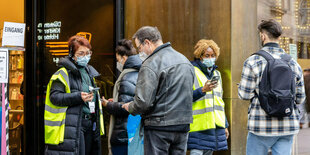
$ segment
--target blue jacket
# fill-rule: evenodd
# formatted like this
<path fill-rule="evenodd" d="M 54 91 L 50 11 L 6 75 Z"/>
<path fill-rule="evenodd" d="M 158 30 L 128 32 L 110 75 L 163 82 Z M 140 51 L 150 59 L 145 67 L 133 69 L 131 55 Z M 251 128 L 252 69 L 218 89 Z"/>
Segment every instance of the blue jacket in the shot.
<path fill-rule="evenodd" d="M 194 132 L 190 132 L 189 134 L 188 143 L 188 149 L 211 150 L 215 151 L 220 150 L 227 150 L 228 148 L 225 131 L 225 129 L 217 126 L 216 129 L 211 129 L 203 131 Z M 206 67 L 199 61 L 201 60 L 195 60 L 191 63 L 196 67 L 197 67 L 205 74 L 208 79 L 211 79 L 212 76 L 214 71 L 217 67 L 218 66 L 214 65 L 210 73 L 208 73 Z M 199 88 L 193 91 L 193 102 L 194 102 L 206 94 L 202 92 L 202 88 Z M 229 125 L 226 118 L 226 129 Z"/>
<path fill-rule="evenodd" d="M 138 70 L 134 72 L 130 72 L 124 75 L 120 82 L 120 87 L 118 91 L 119 92 L 118 101 L 119 102 L 109 102 L 107 105 L 106 110 L 111 114 L 115 116 L 115 122 L 110 142 L 111 142 L 111 145 L 127 145 L 128 143 L 127 126 L 127 122 L 129 113 L 124 109 L 122 107 L 122 103 L 127 103 L 133 100 L 133 98 L 135 95 L 136 81 L 137 83 L 138 73 L 140 68 L 142 64 L 142 62 L 138 55 L 132 55 L 134 56 L 129 56 L 124 65 L 123 69 L 132 68 L 132 69 L 136 69 Z"/>

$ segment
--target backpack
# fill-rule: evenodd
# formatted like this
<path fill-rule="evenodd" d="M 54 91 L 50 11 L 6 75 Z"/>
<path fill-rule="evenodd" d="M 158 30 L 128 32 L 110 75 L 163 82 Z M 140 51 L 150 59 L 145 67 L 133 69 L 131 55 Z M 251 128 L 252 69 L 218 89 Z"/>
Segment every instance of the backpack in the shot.
<path fill-rule="evenodd" d="M 258 97 L 260 104 L 263 109 L 269 116 L 274 117 L 282 117 L 289 116 L 292 114 L 295 103 L 295 89 L 296 85 L 293 71 L 292 70 L 289 65 L 289 61 L 291 60 L 291 56 L 285 53 L 286 54 L 281 55 L 281 59 L 274 59 L 272 55 L 265 51 L 261 50 L 257 52 L 256 51 L 255 55 L 259 55 L 263 57 L 267 60 L 267 65 L 263 72 L 261 80 L 259 84 L 259 95 L 256 94 Z"/>

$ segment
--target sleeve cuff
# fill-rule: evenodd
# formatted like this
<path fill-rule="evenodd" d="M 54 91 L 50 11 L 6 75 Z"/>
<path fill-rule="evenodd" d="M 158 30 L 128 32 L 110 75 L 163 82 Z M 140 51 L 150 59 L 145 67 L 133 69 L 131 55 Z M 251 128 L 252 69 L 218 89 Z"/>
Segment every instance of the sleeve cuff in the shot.
<path fill-rule="evenodd" d="M 206 93 L 202 92 L 202 87 L 201 87 L 197 89 L 197 93 L 201 96 L 204 96 L 205 94 Z"/>
<path fill-rule="evenodd" d="M 128 112 L 130 113 L 134 113 L 134 102 L 130 102 L 128 108 Z"/>

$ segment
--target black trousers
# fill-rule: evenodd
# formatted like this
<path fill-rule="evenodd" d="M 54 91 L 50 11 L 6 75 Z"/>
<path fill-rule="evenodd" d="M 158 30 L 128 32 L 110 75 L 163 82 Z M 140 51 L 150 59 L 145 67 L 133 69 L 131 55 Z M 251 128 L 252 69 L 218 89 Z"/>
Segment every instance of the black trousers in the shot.
<path fill-rule="evenodd" d="M 93 131 L 94 123 L 92 120 L 82 118 L 82 125 L 80 133 L 80 155 L 101 155 L 100 138 L 100 132 L 97 127 L 95 127 L 96 129 L 97 130 Z"/>
<path fill-rule="evenodd" d="M 165 131 L 153 130 L 145 129 L 144 132 L 144 155 L 185 155 L 186 153 L 187 148 L 188 132 L 175 132 Z"/>

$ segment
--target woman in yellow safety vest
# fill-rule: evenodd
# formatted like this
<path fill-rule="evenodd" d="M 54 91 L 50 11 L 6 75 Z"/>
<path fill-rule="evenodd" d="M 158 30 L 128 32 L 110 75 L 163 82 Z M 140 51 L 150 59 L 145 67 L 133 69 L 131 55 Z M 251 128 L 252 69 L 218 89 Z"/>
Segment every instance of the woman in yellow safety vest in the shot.
<path fill-rule="evenodd" d="M 68 40 L 69 50 L 69 56 L 60 59 L 59 64 L 60 68 L 57 72 L 53 74 L 47 87 L 45 106 L 44 119 L 45 144 L 46 144 L 45 154 L 89 155 L 100 155 L 101 153 L 100 135 L 104 134 L 102 110 L 102 107 L 98 91 L 94 79 L 100 74 L 91 66 L 88 63 L 92 55 L 91 46 L 88 40 L 80 36 L 73 36 Z"/>
<path fill-rule="evenodd" d="M 226 119 L 224 108 L 224 103 L 222 97 L 223 93 L 222 84 L 222 80 L 220 72 L 217 69 L 215 62 L 220 54 L 220 50 L 217 44 L 212 40 L 208 40 L 202 39 L 196 44 L 194 54 L 195 58 L 192 62 L 195 70 L 195 75 L 196 75 L 193 88 L 193 122 L 190 126 L 190 131 L 188 141 L 188 147 L 191 155 L 211 155 L 213 151 L 222 150 L 228 150 L 227 139 L 229 135 L 228 128 L 228 123 Z"/>

